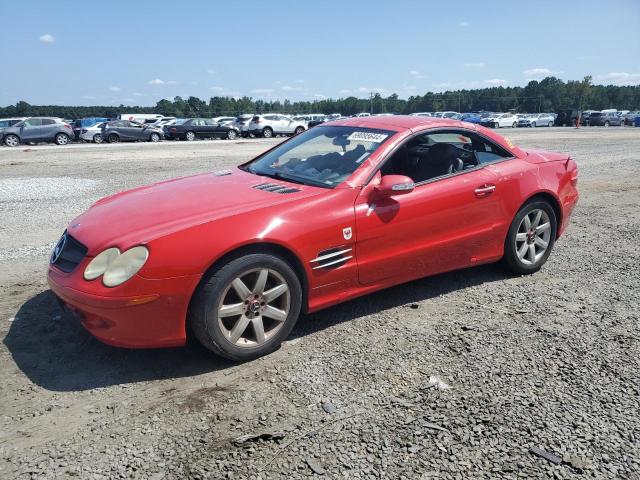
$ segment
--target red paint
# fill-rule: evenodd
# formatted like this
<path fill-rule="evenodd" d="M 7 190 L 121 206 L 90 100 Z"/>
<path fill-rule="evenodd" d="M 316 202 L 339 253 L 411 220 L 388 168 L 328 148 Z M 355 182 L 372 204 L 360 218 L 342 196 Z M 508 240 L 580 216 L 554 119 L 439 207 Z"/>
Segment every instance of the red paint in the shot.
<path fill-rule="evenodd" d="M 344 182 L 333 190 L 259 177 L 235 168 L 229 176 L 205 174 L 168 181 L 119 193 L 101 200 L 69 224 L 68 233 L 89 248 L 87 258 L 69 275 L 51 266 L 47 277 L 53 291 L 80 314 L 87 329 L 100 340 L 113 345 L 139 348 L 183 345 L 189 302 L 202 276 L 221 256 L 247 245 L 270 243 L 289 250 L 303 268 L 307 290 L 306 311 L 314 311 L 354 297 L 428 275 L 501 259 L 507 230 L 516 212 L 528 198 L 544 192 L 560 204 L 559 235 L 564 231 L 578 198 L 576 163 L 566 155 L 537 151 L 524 152 L 489 129 L 458 121 L 400 116 L 346 119 L 333 124 L 385 129 L 397 132 Z M 417 132 L 442 128 L 479 132 L 513 154 L 513 158 L 416 187 L 413 191 L 390 196 L 376 168 L 403 140 Z M 138 274 L 118 287 L 105 288 L 99 279 L 85 282 L 82 273 L 90 260 L 107 247 L 118 247 L 122 252 L 135 245 L 146 245 L 150 258 Z M 334 270 L 312 270 L 310 262 L 323 250 L 344 246 L 354 248 L 354 259 Z M 266 181 L 288 184 L 301 192 L 280 194 L 250 188 Z M 344 232 L 351 226 L 352 233 L 348 241 Z"/>

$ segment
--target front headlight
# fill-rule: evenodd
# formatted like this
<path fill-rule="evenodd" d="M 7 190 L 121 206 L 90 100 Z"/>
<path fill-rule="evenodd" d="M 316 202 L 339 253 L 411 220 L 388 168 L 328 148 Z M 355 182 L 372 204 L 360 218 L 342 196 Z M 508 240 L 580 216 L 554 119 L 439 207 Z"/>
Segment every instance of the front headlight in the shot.
<path fill-rule="evenodd" d="M 121 254 L 117 248 L 111 248 L 102 252 L 92 260 L 86 268 L 84 274 L 84 278 L 88 280 L 92 280 L 101 276 L 103 284 L 107 287 L 115 287 L 125 282 L 134 276 L 142 267 L 148 258 L 149 253 L 147 248 L 143 246 L 138 246 L 130 249 Z"/>

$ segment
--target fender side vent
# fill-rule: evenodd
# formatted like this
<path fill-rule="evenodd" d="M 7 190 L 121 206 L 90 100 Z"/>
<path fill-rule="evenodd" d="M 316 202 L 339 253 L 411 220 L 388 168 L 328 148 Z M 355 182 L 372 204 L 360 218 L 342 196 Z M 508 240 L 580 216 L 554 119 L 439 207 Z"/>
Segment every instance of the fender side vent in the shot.
<path fill-rule="evenodd" d="M 283 194 L 299 192 L 300 190 L 296 188 L 274 183 L 263 183 L 261 184 L 255 185 L 251 188 L 253 188 L 264 191 Z"/>
<path fill-rule="evenodd" d="M 345 264 L 350 259 L 353 257 L 352 252 L 352 248 L 348 247 L 336 247 L 319 252 L 318 256 L 314 259 L 310 261 L 313 270 L 318 269 L 330 269 L 339 267 Z"/>

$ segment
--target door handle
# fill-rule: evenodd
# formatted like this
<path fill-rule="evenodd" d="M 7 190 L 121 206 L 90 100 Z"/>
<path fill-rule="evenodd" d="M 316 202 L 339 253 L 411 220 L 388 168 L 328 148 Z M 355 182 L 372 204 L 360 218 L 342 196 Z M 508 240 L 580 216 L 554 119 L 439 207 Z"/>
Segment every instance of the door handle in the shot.
<path fill-rule="evenodd" d="M 494 192 L 496 188 L 496 186 L 492 184 L 484 184 L 484 185 L 477 187 L 474 192 L 476 197 L 481 198 L 486 197 Z"/>

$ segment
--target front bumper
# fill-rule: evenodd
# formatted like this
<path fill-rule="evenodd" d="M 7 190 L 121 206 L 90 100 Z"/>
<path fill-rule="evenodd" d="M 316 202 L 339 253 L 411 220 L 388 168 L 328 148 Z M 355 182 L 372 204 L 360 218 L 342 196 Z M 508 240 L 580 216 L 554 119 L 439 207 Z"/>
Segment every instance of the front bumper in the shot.
<path fill-rule="evenodd" d="M 85 265 L 81 265 L 69 275 L 50 265 L 48 273 L 48 283 L 54 293 L 92 335 L 102 342 L 113 346 L 129 348 L 152 348 L 171 347 L 184 345 L 186 340 L 186 318 L 190 298 L 200 279 L 199 275 L 172 278 L 160 280 L 145 279 L 137 275 L 124 284 L 125 288 L 108 289 L 100 286 L 100 280 L 88 282 L 81 277 Z"/>

